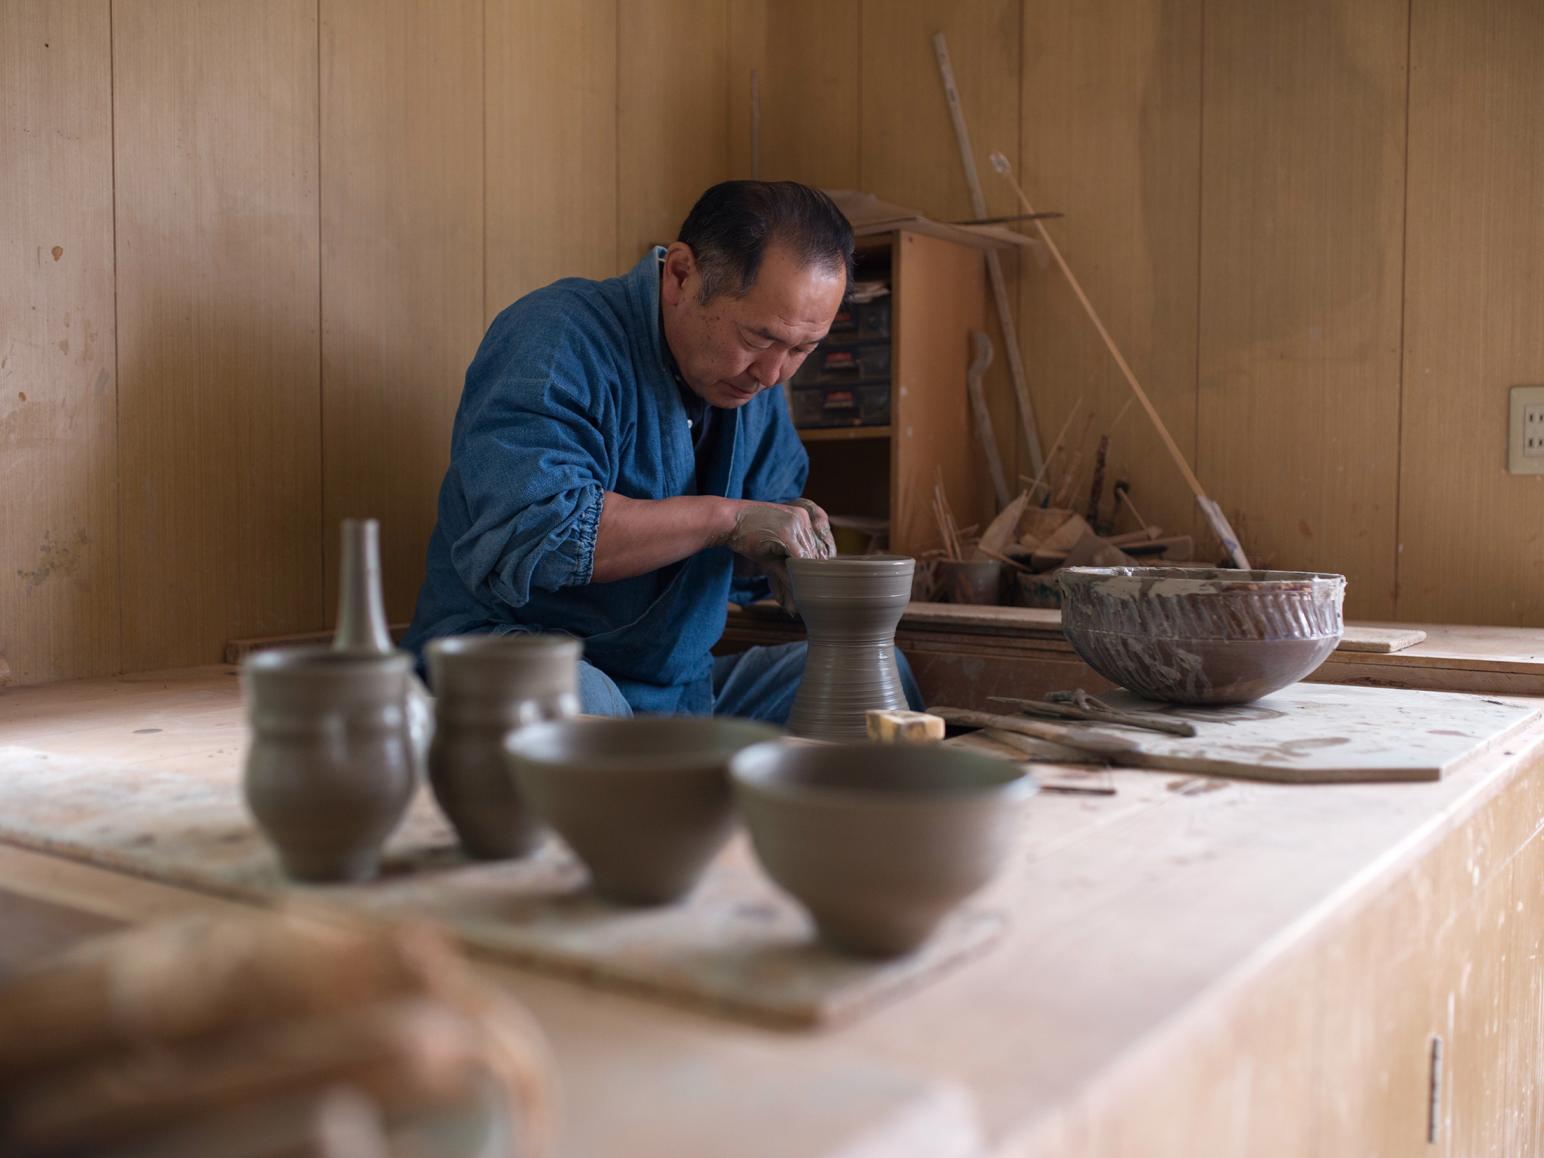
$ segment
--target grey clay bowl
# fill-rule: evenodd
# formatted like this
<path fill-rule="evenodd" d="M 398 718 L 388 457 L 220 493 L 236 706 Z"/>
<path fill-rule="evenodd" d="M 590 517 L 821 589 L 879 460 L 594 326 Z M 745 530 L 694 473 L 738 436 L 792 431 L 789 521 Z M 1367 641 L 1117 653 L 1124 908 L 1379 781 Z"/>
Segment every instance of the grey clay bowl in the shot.
<path fill-rule="evenodd" d="M 799 746 L 771 742 L 744 750 L 730 763 L 736 801 L 758 857 L 768 874 L 808 910 L 822 939 L 835 948 L 863 956 L 891 957 L 922 945 L 949 911 L 989 882 L 1004 861 L 1019 827 L 1021 805 L 1038 787 L 1015 763 L 948 747 L 864 744 Z"/>
<path fill-rule="evenodd" d="M 1063 633 L 1086 663 L 1104 677 L 1148 699 L 1179 704 L 1232 704 L 1250 702 L 1301 680 L 1319 667 L 1341 640 L 1344 576 L 1326 573 L 1177 568 L 1070 568 L 1060 571 Z"/>
<path fill-rule="evenodd" d="M 595 892 L 616 903 L 643 905 L 669 903 L 687 894 L 732 832 L 733 815 L 726 768 L 739 749 L 777 737 L 777 728 L 749 721 L 703 717 L 644 717 L 627 719 L 578 719 L 538 724 L 517 732 L 507 743 L 510 769 L 523 796 L 588 867 Z"/>

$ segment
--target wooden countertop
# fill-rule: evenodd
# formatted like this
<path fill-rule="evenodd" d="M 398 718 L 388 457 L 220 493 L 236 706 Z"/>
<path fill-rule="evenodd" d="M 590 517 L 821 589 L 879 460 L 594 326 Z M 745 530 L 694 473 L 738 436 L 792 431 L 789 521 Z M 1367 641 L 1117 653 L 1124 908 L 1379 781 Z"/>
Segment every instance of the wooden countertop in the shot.
<path fill-rule="evenodd" d="M 1404 1152 L 1426 1142 L 1425 1104 L 1430 1035 L 1480 1043 L 1495 1015 L 1489 990 L 1516 998 L 1495 1074 L 1537 1086 L 1540 973 L 1496 974 L 1493 956 L 1543 950 L 1544 724 L 1539 724 L 1437 784 L 1281 786 L 1117 770 L 1115 797 L 1041 796 L 1031 805 L 1022 848 L 989 898 L 1012 912 L 1011 930 L 992 952 L 849 1027 L 813 1034 L 764 1030 L 507 968 L 492 970 L 531 1009 L 552 1040 L 564 1095 L 563 1154 L 905 1155 L 1150 1153 Z M 241 760 L 244 730 L 234 669 L 215 667 L 0 691 L 0 744 L 172 769 Z M 20 900 L 0 909 L 8 927 L 36 928 L 45 908 L 80 916 L 58 939 L 82 935 L 99 918 L 136 922 L 182 909 L 231 903 L 0 845 L 0 890 Z M 1504 1083 L 1483 1067 L 1478 1044 L 1456 1057 L 1443 1137 L 1457 1154 L 1501 1128 L 1544 1137 L 1544 1113 L 1529 1085 L 1523 1111 L 1487 1111 L 1483 1091 Z"/>

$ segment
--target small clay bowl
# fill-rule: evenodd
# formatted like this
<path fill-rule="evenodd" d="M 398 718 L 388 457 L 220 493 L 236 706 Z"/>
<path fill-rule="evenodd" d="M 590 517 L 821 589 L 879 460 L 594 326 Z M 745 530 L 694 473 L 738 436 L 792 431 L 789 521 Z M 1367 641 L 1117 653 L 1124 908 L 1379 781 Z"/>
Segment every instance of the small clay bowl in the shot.
<path fill-rule="evenodd" d="M 708 863 L 727 841 L 734 822 L 727 772 L 728 760 L 741 749 L 779 736 L 777 728 L 749 721 L 706 717 L 641 717 L 612 719 L 587 718 L 541 723 L 518 731 L 507 742 L 509 766 L 523 796 L 588 867 L 595 892 L 609 900 L 628 905 L 657 905 L 675 901 L 690 891 Z"/>
<path fill-rule="evenodd" d="M 893 957 L 922 945 L 947 913 L 986 884 L 1001 866 L 1018 830 L 1020 807 L 1038 786 L 1016 763 L 948 747 L 865 744 L 807 745 L 768 743 L 745 749 L 730 764 L 736 800 L 758 858 L 770 877 L 808 909 L 821 939 L 834 948 L 861 956 Z"/>
<path fill-rule="evenodd" d="M 1306 677 L 1335 649 L 1341 637 L 1345 577 L 1328 573 L 1158 567 L 1070 568 L 1059 571 L 1063 602 L 1062 629 L 1080 656 L 1098 673 L 1148 699 L 1179 704 L 1238 704 L 1258 699 Z"/>

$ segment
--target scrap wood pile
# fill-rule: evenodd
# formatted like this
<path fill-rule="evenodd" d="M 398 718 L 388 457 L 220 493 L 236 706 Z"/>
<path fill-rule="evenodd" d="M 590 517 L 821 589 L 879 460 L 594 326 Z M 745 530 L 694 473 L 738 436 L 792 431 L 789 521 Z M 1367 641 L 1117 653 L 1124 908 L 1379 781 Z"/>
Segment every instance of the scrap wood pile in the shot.
<path fill-rule="evenodd" d="M 382 926 L 272 914 L 185 920 L 106 938 L 0 985 L 0 1155 L 114 1155 L 123 1158 L 258 1158 L 271 1155 L 403 1156 L 454 1153 L 543 1154 L 549 1152 L 550 1066 L 543 1038 L 521 1008 L 479 980 L 442 936 L 427 926 Z"/>

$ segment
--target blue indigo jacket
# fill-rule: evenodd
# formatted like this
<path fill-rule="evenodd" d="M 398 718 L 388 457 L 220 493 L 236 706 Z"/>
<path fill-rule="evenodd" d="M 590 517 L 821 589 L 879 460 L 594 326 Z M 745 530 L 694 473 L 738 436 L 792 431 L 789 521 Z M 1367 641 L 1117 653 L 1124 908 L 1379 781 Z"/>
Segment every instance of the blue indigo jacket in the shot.
<path fill-rule="evenodd" d="M 626 275 L 601 281 L 567 278 L 519 299 L 493 321 L 467 373 L 427 558 L 427 574 L 404 646 L 417 651 L 433 637 L 472 632 L 563 631 L 584 639 L 586 660 L 611 676 L 636 711 L 708 714 L 712 709 L 710 649 L 721 634 L 732 589 L 733 555 L 727 548 L 712 548 L 656 572 L 600 585 L 590 581 L 604 491 L 642 500 L 704 493 L 764 501 L 787 501 L 802 494 L 809 462 L 791 421 L 782 385 L 715 416 L 700 483 L 684 402 L 666 357 L 659 319 L 660 250 L 653 250 Z M 758 593 L 742 585 L 733 593 L 742 599 Z"/>

